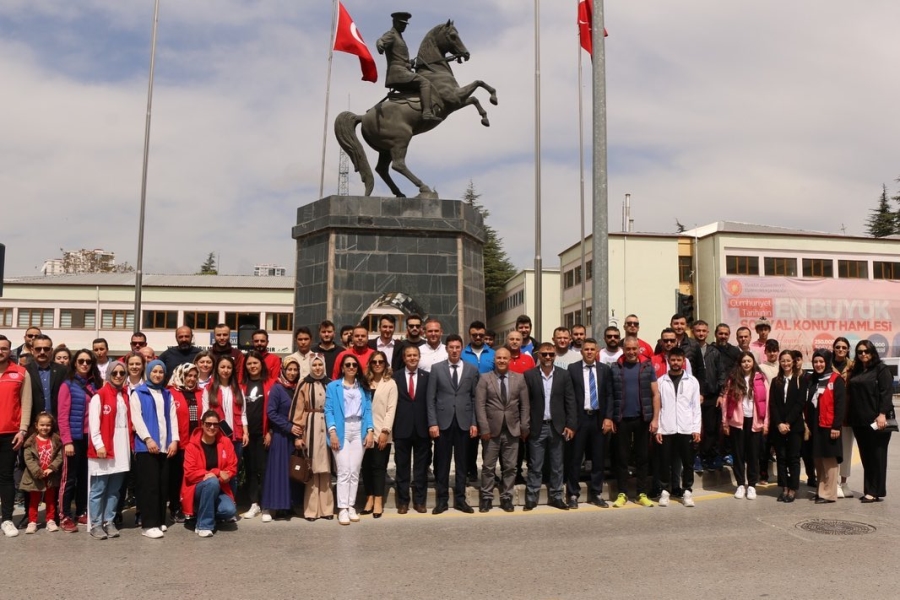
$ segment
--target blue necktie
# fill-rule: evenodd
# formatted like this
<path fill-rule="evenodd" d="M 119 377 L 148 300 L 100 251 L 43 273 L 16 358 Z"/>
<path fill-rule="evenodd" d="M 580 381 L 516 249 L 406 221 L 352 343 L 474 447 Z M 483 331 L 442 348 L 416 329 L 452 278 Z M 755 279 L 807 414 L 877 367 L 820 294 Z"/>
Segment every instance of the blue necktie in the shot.
<path fill-rule="evenodd" d="M 589 380 L 591 408 L 593 410 L 599 410 L 599 404 L 596 384 L 596 380 L 594 372 L 594 366 L 590 364 L 587 368 L 589 369 Z"/>

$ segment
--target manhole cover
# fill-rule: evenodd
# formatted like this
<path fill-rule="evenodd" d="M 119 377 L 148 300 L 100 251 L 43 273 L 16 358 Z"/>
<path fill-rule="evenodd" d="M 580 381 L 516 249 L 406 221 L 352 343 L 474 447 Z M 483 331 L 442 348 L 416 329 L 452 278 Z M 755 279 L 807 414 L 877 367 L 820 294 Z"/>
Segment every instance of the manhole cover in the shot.
<path fill-rule="evenodd" d="M 839 520 L 816 519 L 799 522 L 796 527 L 805 531 L 822 534 L 831 535 L 858 535 L 867 534 L 876 531 L 875 527 L 865 523 Z"/>

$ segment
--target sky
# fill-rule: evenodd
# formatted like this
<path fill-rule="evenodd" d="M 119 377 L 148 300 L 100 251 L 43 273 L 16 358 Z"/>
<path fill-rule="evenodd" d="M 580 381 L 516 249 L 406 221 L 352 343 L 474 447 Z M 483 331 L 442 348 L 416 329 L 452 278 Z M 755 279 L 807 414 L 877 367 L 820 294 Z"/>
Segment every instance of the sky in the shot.
<path fill-rule="evenodd" d="M 900 46 L 894 42 L 900 10 L 897 0 L 851 3 L 826 0 L 731 2 L 700 0 L 627 2 L 606 0 L 609 230 L 620 230 L 623 197 L 630 192 L 636 232 L 675 232 L 676 220 L 688 227 L 725 219 L 860 236 L 885 183 L 891 196 L 900 192 L 897 144 Z M 330 0 L 161 0 L 152 110 L 144 255 L 145 273 L 193 273 L 213 251 L 223 274 L 251 274 L 254 263 L 275 263 L 293 269 L 296 208 L 318 199 L 332 7 Z M 37 275 L 44 260 L 61 256 L 59 249 L 104 248 L 133 265 L 136 257 L 153 0 L 0 0 L 0 198 L 0 242 L 6 244 L 6 276 Z M 409 9 L 413 16 L 405 36 L 413 53 L 430 27 L 453 18 L 472 60 L 452 67 L 461 85 L 480 78 L 498 89 L 499 106 L 489 105 L 485 91 L 475 92 L 489 113 L 491 127 L 485 129 L 473 107 L 462 110 L 429 134 L 413 138 L 407 166 L 444 198 L 460 198 L 471 180 L 517 268 L 533 266 L 535 210 L 534 3 L 526 0 L 457 0 L 451 3 L 346 0 L 345 5 L 379 64 L 379 83 L 362 82 L 357 57 L 339 52 L 333 56 L 324 195 L 337 193 L 339 149 L 330 131 L 336 114 L 348 109 L 361 114 L 383 97 L 384 59 L 375 53 L 375 42 L 390 26 L 390 12 Z M 583 54 L 583 89 L 578 88 L 577 0 L 540 0 L 542 265 L 558 267 L 558 253 L 579 240 L 578 95 L 583 96 L 588 233 L 591 214 L 591 60 Z M 362 181 L 351 171 L 350 194 L 363 194 Z M 408 181 L 394 177 L 408 196 L 417 192 Z M 379 179 L 374 194 L 391 195 Z"/>

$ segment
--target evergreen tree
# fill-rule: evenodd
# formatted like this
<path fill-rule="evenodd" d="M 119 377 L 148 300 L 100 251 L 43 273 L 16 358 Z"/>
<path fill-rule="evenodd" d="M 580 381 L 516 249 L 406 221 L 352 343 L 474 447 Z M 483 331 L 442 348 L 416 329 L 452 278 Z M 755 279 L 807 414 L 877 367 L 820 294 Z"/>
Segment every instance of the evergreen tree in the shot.
<path fill-rule="evenodd" d="M 887 193 L 886 185 L 883 185 L 883 190 L 878 202 L 877 208 L 872 210 L 867 223 L 867 232 L 873 237 L 879 238 L 891 235 L 896 232 L 896 215 L 891 211 Z"/>
<path fill-rule="evenodd" d="M 212 252 L 210 252 L 207 258 L 201 266 L 200 271 L 196 274 L 203 275 L 217 275 L 218 273 L 216 262 L 215 254 Z"/>
<path fill-rule="evenodd" d="M 502 241 L 495 229 L 488 224 L 489 211 L 477 201 L 481 195 L 475 192 L 474 182 L 470 181 L 462 198 L 467 202 L 482 216 L 486 239 L 483 249 L 484 277 L 484 288 L 486 303 L 488 308 L 502 292 L 506 281 L 516 274 L 516 268 L 510 260 L 503 247 Z"/>

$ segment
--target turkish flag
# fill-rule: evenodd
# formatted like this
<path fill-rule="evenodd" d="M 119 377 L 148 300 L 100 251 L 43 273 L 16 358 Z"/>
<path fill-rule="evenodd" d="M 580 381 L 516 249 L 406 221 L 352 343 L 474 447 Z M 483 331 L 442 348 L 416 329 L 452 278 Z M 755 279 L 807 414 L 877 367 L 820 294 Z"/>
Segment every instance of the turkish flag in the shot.
<path fill-rule="evenodd" d="M 335 35 L 334 50 L 353 54 L 359 57 L 363 81 L 376 82 L 378 77 L 376 64 L 355 24 L 343 4 L 339 2 L 339 16 L 337 28 Z"/>
<path fill-rule="evenodd" d="M 578 22 L 580 42 L 582 47 L 592 56 L 592 30 L 593 0 L 580 0 L 578 7 Z M 604 37 L 608 36 L 608 31 L 604 28 Z"/>

